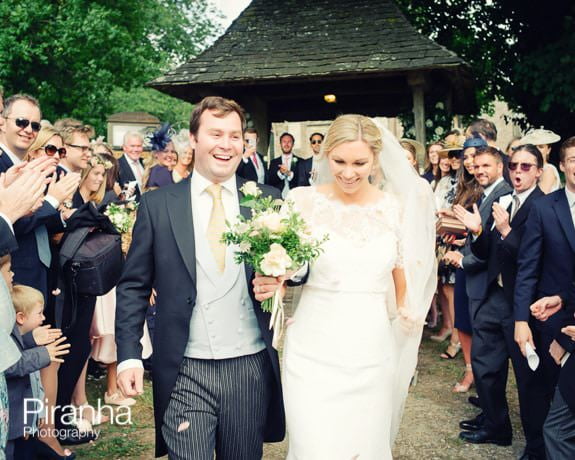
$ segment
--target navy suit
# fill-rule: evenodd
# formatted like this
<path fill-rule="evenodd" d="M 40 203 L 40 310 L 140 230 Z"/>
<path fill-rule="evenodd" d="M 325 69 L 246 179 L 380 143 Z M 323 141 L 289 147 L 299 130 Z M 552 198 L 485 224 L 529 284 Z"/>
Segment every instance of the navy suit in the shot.
<path fill-rule="evenodd" d="M 279 167 L 283 161 L 283 155 L 272 160 L 268 172 L 268 184 L 276 188 L 281 191 L 283 191 L 285 181 L 278 176 Z M 288 182 L 288 187 L 291 189 L 301 185 L 301 175 L 304 173 L 300 165 L 304 160 L 292 154 L 292 159 L 290 169 L 294 174 L 292 180 Z"/>
<path fill-rule="evenodd" d="M 125 185 L 130 182 L 136 181 L 136 178 L 129 164 L 125 154 L 120 157 L 118 161 L 119 169 L 118 176 L 118 180 L 120 187 L 124 188 Z M 141 191 L 139 186 L 137 184 L 135 192 L 136 201 L 139 202 L 141 195 Z M 139 162 L 142 167 L 142 172 L 144 169 L 144 165 L 142 159 L 140 159 Z"/>
<path fill-rule="evenodd" d="M 542 297 L 559 294 L 564 299 L 569 297 L 574 272 L 575 256 L 575 230 L 564 189 L 560 189 L 534 202 L 527 221 L 518 256 L 518 267 L 514 303 L 515 321 L 528 321 L 533 335 L 534 342 L 541 360 L 538 372 L 541 372 L 541 386 L 538 397 L 548 411 L 559 376 L 560 367 L 555 363 L 548 352 L 551 342 L 556 338 L 563 343 L 563 338 L 560 329 L 565 321 L 567 315 L 565 311 L 560 311 L 545 322 L 538 321 L 531 316 L 529 307 L 533 302 Z"/>
<path fill-rule="evenodd" d="M 509 357 L 512 359 L 518 389 L 521 419 L 526 441 L 525 452 L 536 458 L 545 458 L 545 454 L 542 430 L 548 407 L 540 396 L 541 388 L 546 387 L 540 371 L 532 372 L 514 340 L 515 324 L 513 310 L 513 305 L 517 267 L 517 257 L 531 207 L 545 194 L 537 186 L 525 200 L 510 223 L 512 230 L 503 240 L 496 227 L 491 231 L 494 221 L 491 215 L 486 223 L 485 230 L 470 246 L 476 256 L 487 261 L 487 280 L 490 298 L 480 308 L 474 325 L 473 350 L 478 362 L 474 364 L 474 371 L 477 375 L 476 384 L 484 412 L 492 425 L 489 429 L 496 430 L 509 429 L 509 420 L 506 390 Z M 498 285 L 498 274 L 501 274 L 503 288 Z M 511 204 L 507 210 L 511 214 Z"/>
<path fill-rule="evenodd" d="M 259 182 L 256 168 L 251 158 L 241 160 L 236 173 L 237 175 L 249 181 Z M 259 164 L 263 166 L 264 170 L 264 179 L 263 183 L 268 183 L 268 171 L 262 157 L 259 153 L 256 153 Z"/>
<path fill-rule="evenodd" d="M 12 267 L 15 282 L 33 287 L 41 291 L 46 299 L 48 298 L 48 267 L 44 266 L 39 257 L 38 249 L 35 232 L 36 228 L 45 225 L 49 234 L 63 231 L 64 227 L 58 210 L 45 201 L 41 207 L 30 216 L 24 217 L 15 222 L 13 225 L 18 247 L 12 254 Z M 13 164 L 8 155 L 3 152 L 0 155 L 0 172 L 6 172 Z"/>
<path fill-rule="evenodd" d="M 3 219 L 5 218 L 0 218 L 0 257 L 15 251 L 18 247 L 17 241 L 8 223 Z"/>
<path fill-rule="evenodd" d="M 310 186 L 310 178 L 312 170 L 313 164 L 313 157 L 299 161 L 297 165 L 299 169 L 297 186 Z"/>

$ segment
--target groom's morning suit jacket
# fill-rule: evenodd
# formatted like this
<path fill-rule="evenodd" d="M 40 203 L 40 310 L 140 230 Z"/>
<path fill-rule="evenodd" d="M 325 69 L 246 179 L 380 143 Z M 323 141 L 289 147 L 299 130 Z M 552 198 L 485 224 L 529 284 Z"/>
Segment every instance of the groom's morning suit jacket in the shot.
<path fill-rule="evenodd" d="M 41 262 L 36 239 L 35 230 L 42 225 L 46 226 L 48 234 L 64 231 L 64 226 L 59 211 L 45 200 L 41 207 L 29 216 L 23 217 L 13 224 L 14 233 L 17 240 L 18 249 L 12 253 L 12 267 L 15 282 L 33 287 L 41 291 L 46 299 L 48 295 L 48 269 Z M 13 162 L 5 151 L 0 146 L 0 173 L 5 172 L 13 166 Z"/>
<path fill-rule="evenodd" d="M 156 456 L 167 454 L 167 448 L 161 433 L 163 419 L 188 344 L 192 309 L 201 307 L 196 305 L 198 290 L 197 284 L 195 235 L 192 212 L 190 177 L 178 183 L 142 195 L 134 231 L 134 237 L 127 258 L 123 274 L 117 289 L 116 340 L 118 351 L 118 363 L 130 359 L 141 359 L 142 348 L 140 340 L 152 285 L 157 290 L 153 362 L 154 376 L 153 383 L 156 438 Z M 275 378 L 270 383 L 271 396 L 264 436 L 266 442 L 280 442 L 285 434 L 285 421 L 280 380 L 279 362 L 276 350 L 271 346 L 272 334 L 268 327 L 271 315 L 263 312 L 254 296 L 251 282 L 254 275 L 253 269 L 246 265 L 245 270 L 248 291 L 253 303 L 255 316 L 272 365 Z M 277 198 L 280 194 L 274 189 L 264 185 L 259 185 L 263 193 Z M 243 196 L 239 188 L 247 181 L 236 176 L 239 200 Z M 250 208 L 240 207 L 241 215 L 251 218 Z"/>
<path fill-rule="evenodd" d="M 487 296 L 488 288 L 488 272 L 487 261 L 476 256 L 471 249 L 471 237 L 470 235 L 462 251 L 463 255 L 462 265 L 466 275 L 466 289 L 469 299 L 470 313 L 472 321 L 477 312 L 478 308 Z M 486 228 L 487 223 L 491 216 L 493 203 L 503 196 L 511 193 L 512 189 L 505 180 L 501 180 L 491 191 L 486 198 L 482 199 L 479 209 L 483 228 Z"/>

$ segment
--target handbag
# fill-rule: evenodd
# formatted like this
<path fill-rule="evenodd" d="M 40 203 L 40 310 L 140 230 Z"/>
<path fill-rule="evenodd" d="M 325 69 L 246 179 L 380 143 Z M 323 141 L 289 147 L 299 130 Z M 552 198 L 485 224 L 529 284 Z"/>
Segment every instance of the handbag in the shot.
<path fill-rule="evenodd" d="M 100 230 L 87 227 L 81 227 L 68 234 L 60 250 L 60 263 L 66 280 L 70 282 L 73 289 L 78 295 L 100 296 L 105 294 L 118 284 L 121 275 L 124 261 L 122 252 L 121 235 L 106 233 Z"/>

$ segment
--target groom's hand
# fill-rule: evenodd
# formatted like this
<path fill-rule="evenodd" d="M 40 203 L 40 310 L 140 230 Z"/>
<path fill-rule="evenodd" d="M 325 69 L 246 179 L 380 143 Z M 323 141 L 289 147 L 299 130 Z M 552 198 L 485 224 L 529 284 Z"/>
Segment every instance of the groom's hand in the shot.
<path fill-rule="evenodd" d="M 122 392 L 126 397 L 135 396 L 143 394 L 143 382 L 144 368 L 129 368 L 124 370 L 118 374 L 117 379 L 118 385 Z"/>
<path fill-rule="evenodd" d="M 262 302 L 272 297 L 277 290 L 281 288 L 281 296 L 285 295 L 285 290 L 284 281 L 283 277 L 269 277 L 261 275 L 256 273 L 254 280 L 253 278 L 254 294 L 257 301 Z"/>

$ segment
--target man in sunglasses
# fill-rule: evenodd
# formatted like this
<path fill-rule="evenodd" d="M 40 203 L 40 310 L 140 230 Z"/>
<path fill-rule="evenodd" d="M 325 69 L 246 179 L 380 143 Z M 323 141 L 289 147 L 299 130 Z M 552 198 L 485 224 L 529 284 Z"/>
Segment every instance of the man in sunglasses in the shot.
<path fill-rule="evenodd" d="M 87 166 L 92 154 L 90 139 L 94 135 L 94 131 L 91 126 L 81 124 L 77 125 L 65 126 L 61 131 L 61 133 L 66 151 L 66 157 L 60 160 L 58 174 L 70 172 L 81 173 Z"/>
<path fill-rule="evenodd" d="M 519 344 L 529 343 L 534 346 L 541 360 L 540 367 L 543 375 L 538 397 L 545 406 L 546 414 L 550 407 L 561 368 L 561 363 L 569 362 L 573 358 L 566 355 L 566 350 L 572 351 L 573 343 L 570 338 L 561 333 L 561 327 L 572 322 L 573 317 L 563 309 L 544 321 L 531 317 L 530 305 L 541 297 L 557 295 L 564 301 L 568 299 L 575 270 L 575 136 L 563 142 L 560 149 L 560 167 L 565 175 L 566 186 L 535 201 L 528 218 L 518 257 L 518 271 L 516 285 L 515 302 L 516 338 Z M 548 422 L 549 434 L 562 437 L 568 435 L 572 445 L 573 433 L 570 427 L 553 425 L 557 411 L 565 407 L 566 402 L 555 393 L 555 398 Z M 549 458 L 573 458 L 574 448 L 565 449 L 555 443 L 545 444 Z"/>
<path fill-rule="evenodd" d="M 302 172 L 299 176 L 299 180 L 296 186 L 304 186 L 313 185 L 316 173 L 313 169 L 313 158 L 318 155 L 319 155 L 322 143 L 323 143 L 324 135 L 318 132 L 314 132 L 310 137 L 310 145 L 312 152 L 312 157 L 301 161 L 300 166 Z"/>
<path fill-rule="evenodd" d="M 63 231 L 66 214 L 61 214 L 58 209 L 61 202 L 78 187 L 79 176 L 60 183 L 50 182 L 42 206 L 29 216 L 21 218 L 14 225 L 14 231 L 18 244 L 18 250 L 13 253 L 12 267 L 15 275 L 15 281 L 35 288 L 41 291 L 47 301 L 48 293 L 48 272 L 52 259 L 49 241 L 49 234 Z M 4 122 L 0 129 L 0 172 L 10 171 L 7 175 L 15 175 L 14 171 L 21 171 L 34 166 L 35 161 L 24 166 L 22 160 L 39 133 L 41 114 L 39 104 L 35 98 L 24 94 L 16 94 L 6 100 L 3 114 Z M 41 163 L 45 165 L 51 161 L 47 160 Z M 51 165 L 55 165 L 54 159 Z"/>
<path fill-rule="evenodd" d="M 481 362 L 473 367 L 485 421 L 474 426 L 468 424 L 467 440 L 478 441 L 486 431 L 491 434 L 510 429 L 507 400 L 505 395 L 509 357 L 512 361 L 517 383 L 521 418 L 527 445 L 521 459 L 545 458 L 542 431 L 546 411 L 544 400 L 540 395 L 542 373 L 531 370 L 525 357 L 525 343 L 520 349 L 515 342 L 516 325 L 513 307 L 517 272 L 517 257 L 530 211 L 536 200 L 544 195 L 537 183 L 542 174 L 543 158 L 538 149 L 530 144 L 517 149 L 509 160 L 510 179 L 513 185 L 513 193 L 493 204 L 491 216 L 482 228 L 479 218 L 470 228 L 477 235 L 470 248 L 477 257 L 487 262 L 488 295 L 474 319 L 474 341 L 471 361 Z"/>

